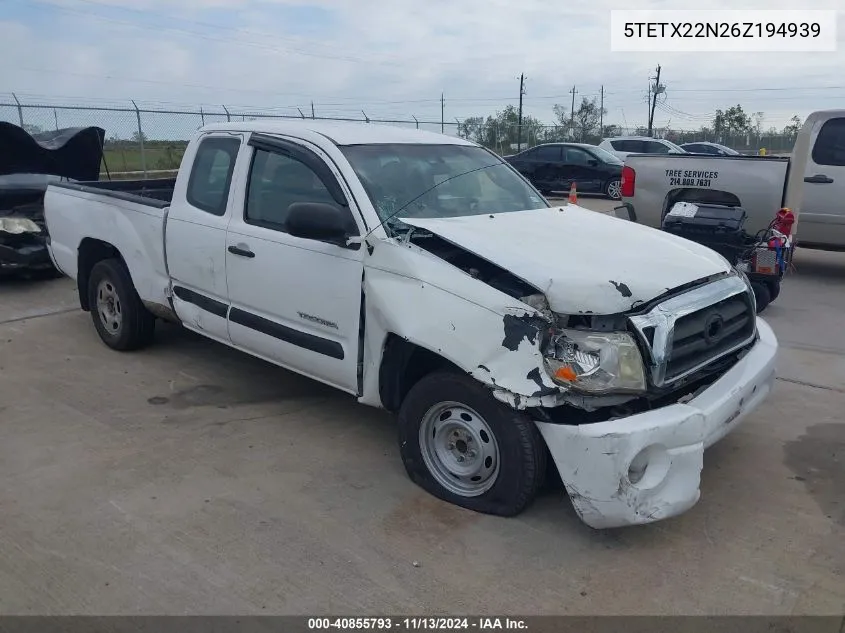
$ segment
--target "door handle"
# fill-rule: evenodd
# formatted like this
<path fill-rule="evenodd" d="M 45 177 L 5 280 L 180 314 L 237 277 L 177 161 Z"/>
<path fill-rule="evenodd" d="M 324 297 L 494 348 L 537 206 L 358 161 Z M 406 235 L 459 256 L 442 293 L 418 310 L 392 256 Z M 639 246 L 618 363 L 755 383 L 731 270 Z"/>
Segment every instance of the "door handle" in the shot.
<path fill-rule="evenodd" d="M 245 245 L 244 247 L 232 245 L 228 247 L 228 251 L 232 254 L 248 258 L 255 258 L 255 253 L 248 249 Z"/>
<path fill-rule="evenodd" d="M 803 178 L 805 183 L 821 184 L 829 184 L 834 182 L 834 180 L 825 175 L 816 175 L 812 176 Z"/>

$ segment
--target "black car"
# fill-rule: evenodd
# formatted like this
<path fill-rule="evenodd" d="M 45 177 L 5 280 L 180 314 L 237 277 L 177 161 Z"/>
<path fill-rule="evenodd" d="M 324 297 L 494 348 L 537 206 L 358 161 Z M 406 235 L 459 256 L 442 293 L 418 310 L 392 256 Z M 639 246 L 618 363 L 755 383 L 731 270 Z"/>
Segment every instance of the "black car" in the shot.
<path fill-rule="evenodd" d="M 548 195 L 555 191 L 568 191 L 573 181 L 579 193 L 601 193 L 615 200 L 620 199 L 620 183 L 623 161 L 606 151 L 593 145 L 573 143 L 551 143 L 536 146 L 515 155 L 504 157 L 508 162 L 521 173 L 544 195 Z"/>

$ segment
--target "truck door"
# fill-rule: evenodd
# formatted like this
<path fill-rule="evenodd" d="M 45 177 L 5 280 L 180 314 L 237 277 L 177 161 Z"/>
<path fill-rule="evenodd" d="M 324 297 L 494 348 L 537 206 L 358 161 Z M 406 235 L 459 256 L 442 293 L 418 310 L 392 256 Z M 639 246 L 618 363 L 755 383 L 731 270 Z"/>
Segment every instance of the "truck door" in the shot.
<path fill-rule="evenodd" d="M 836 245 L 845 244 L 845 117 L 827 119 L 817 124 L 817 129 L 813 129 L 812 149 L 805 174 L 803 190 L 803 202 L 796 229 L 798 241 L 805 243 Z"/>
<path fill-rule="evenodd" d="M 358 212 L 336 169 L 317 147 L 275 137 L 254 136 L 249 142 L 248 160 L 239 161 L 238 171 L 246 185 L 235 204 L 226 239 L 226 270 L 231 308 L 229 315 L 229 332 L 233 345 L 351 393 L 357 393 L 358 348 L 364 249 L 358 244 L 347 246 L 293 236 L 287 231 L 286 220 L 290 206 L 295 203 L 309 202 L 335 205 L 348 215 L 349 233 L 360 235 Z"/>
<path fill-rule="evenodd" d="M 229 303 L 226 282 L 226 229 L 230 216 L 232 185 L 236 161 L 243 138 L 241 134 L 214 132 L 202 136 L 194 146 L 194 156 L 186 155 L 182 163 L 190 168 L 189 176 L 178 180 L 165 226 L 165 248 L 168 270 L 172 283 L 174 308 L 186 327 L 223 342 L 229 342 L 227 319 Z"/>

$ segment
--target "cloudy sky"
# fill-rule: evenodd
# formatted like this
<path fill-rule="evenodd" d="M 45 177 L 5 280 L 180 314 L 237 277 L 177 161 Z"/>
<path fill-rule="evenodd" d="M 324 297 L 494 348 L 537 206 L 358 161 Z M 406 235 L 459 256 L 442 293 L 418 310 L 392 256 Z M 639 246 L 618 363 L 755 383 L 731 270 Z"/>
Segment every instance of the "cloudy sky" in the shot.
<path fill-rule="evenodd" d="M 518 101 L 520 72 L 526 75 L 525 111 L 551 123 L 554 103 L 569 105 L 574 84 L 578 99 L 597 96 L 604 85 L 608 122 L 631 126 L 646 122 L 646 94 L 649 78 L 660 63 L 667 96 L 656 115 L 657 124 L 695 130 L 710 121 L 715 110 L 740 103 L 747 112 L 765 112 L 764 127 L 782 127 L 792 115 L 806 116 L 811 110 L 845 106 L 845 12 L 839 12 L 837 53 L 614 53 L 610 52 L 610 8 L 646 9 L 683 7 L 685 3 L 659 0 L 620 3 L 604 0 L 323 0 L 0 0 L 0 90 L 1 101 L 9 101 L 13 91 L 21 101 L 84 104 L 136 102 L 169 106 L 250 107 L 296 113 L 298 107 L 310 113 L 312 99 L 318 115 L 357 116 L 440 120 L 440 95 L 444 93 L 446 120 L 488 114 Z M 778 0 L 710 0 L 706 8 L 792 9 L 795 3 Z M 843 0 L 805 0 L 803 8 L 832 9 L 844 7 Z M 0 119 L 16 116 L 13 108 L 0 108 Z"/>

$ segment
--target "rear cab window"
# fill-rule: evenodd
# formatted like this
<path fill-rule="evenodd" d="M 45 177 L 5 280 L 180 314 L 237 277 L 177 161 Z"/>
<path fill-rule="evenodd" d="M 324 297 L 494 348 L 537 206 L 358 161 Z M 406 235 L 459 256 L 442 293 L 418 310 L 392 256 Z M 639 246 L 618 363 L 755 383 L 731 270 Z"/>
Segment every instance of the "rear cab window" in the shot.
<path fill-rule="evenodd" d="M 209 136 L 201 140 L 194 159 L 187 187 L 186 198 L 189 204 L 212 215 L 221 216 L 225 215 L 233 171 L 241 142 L 237 137 Z"/>

